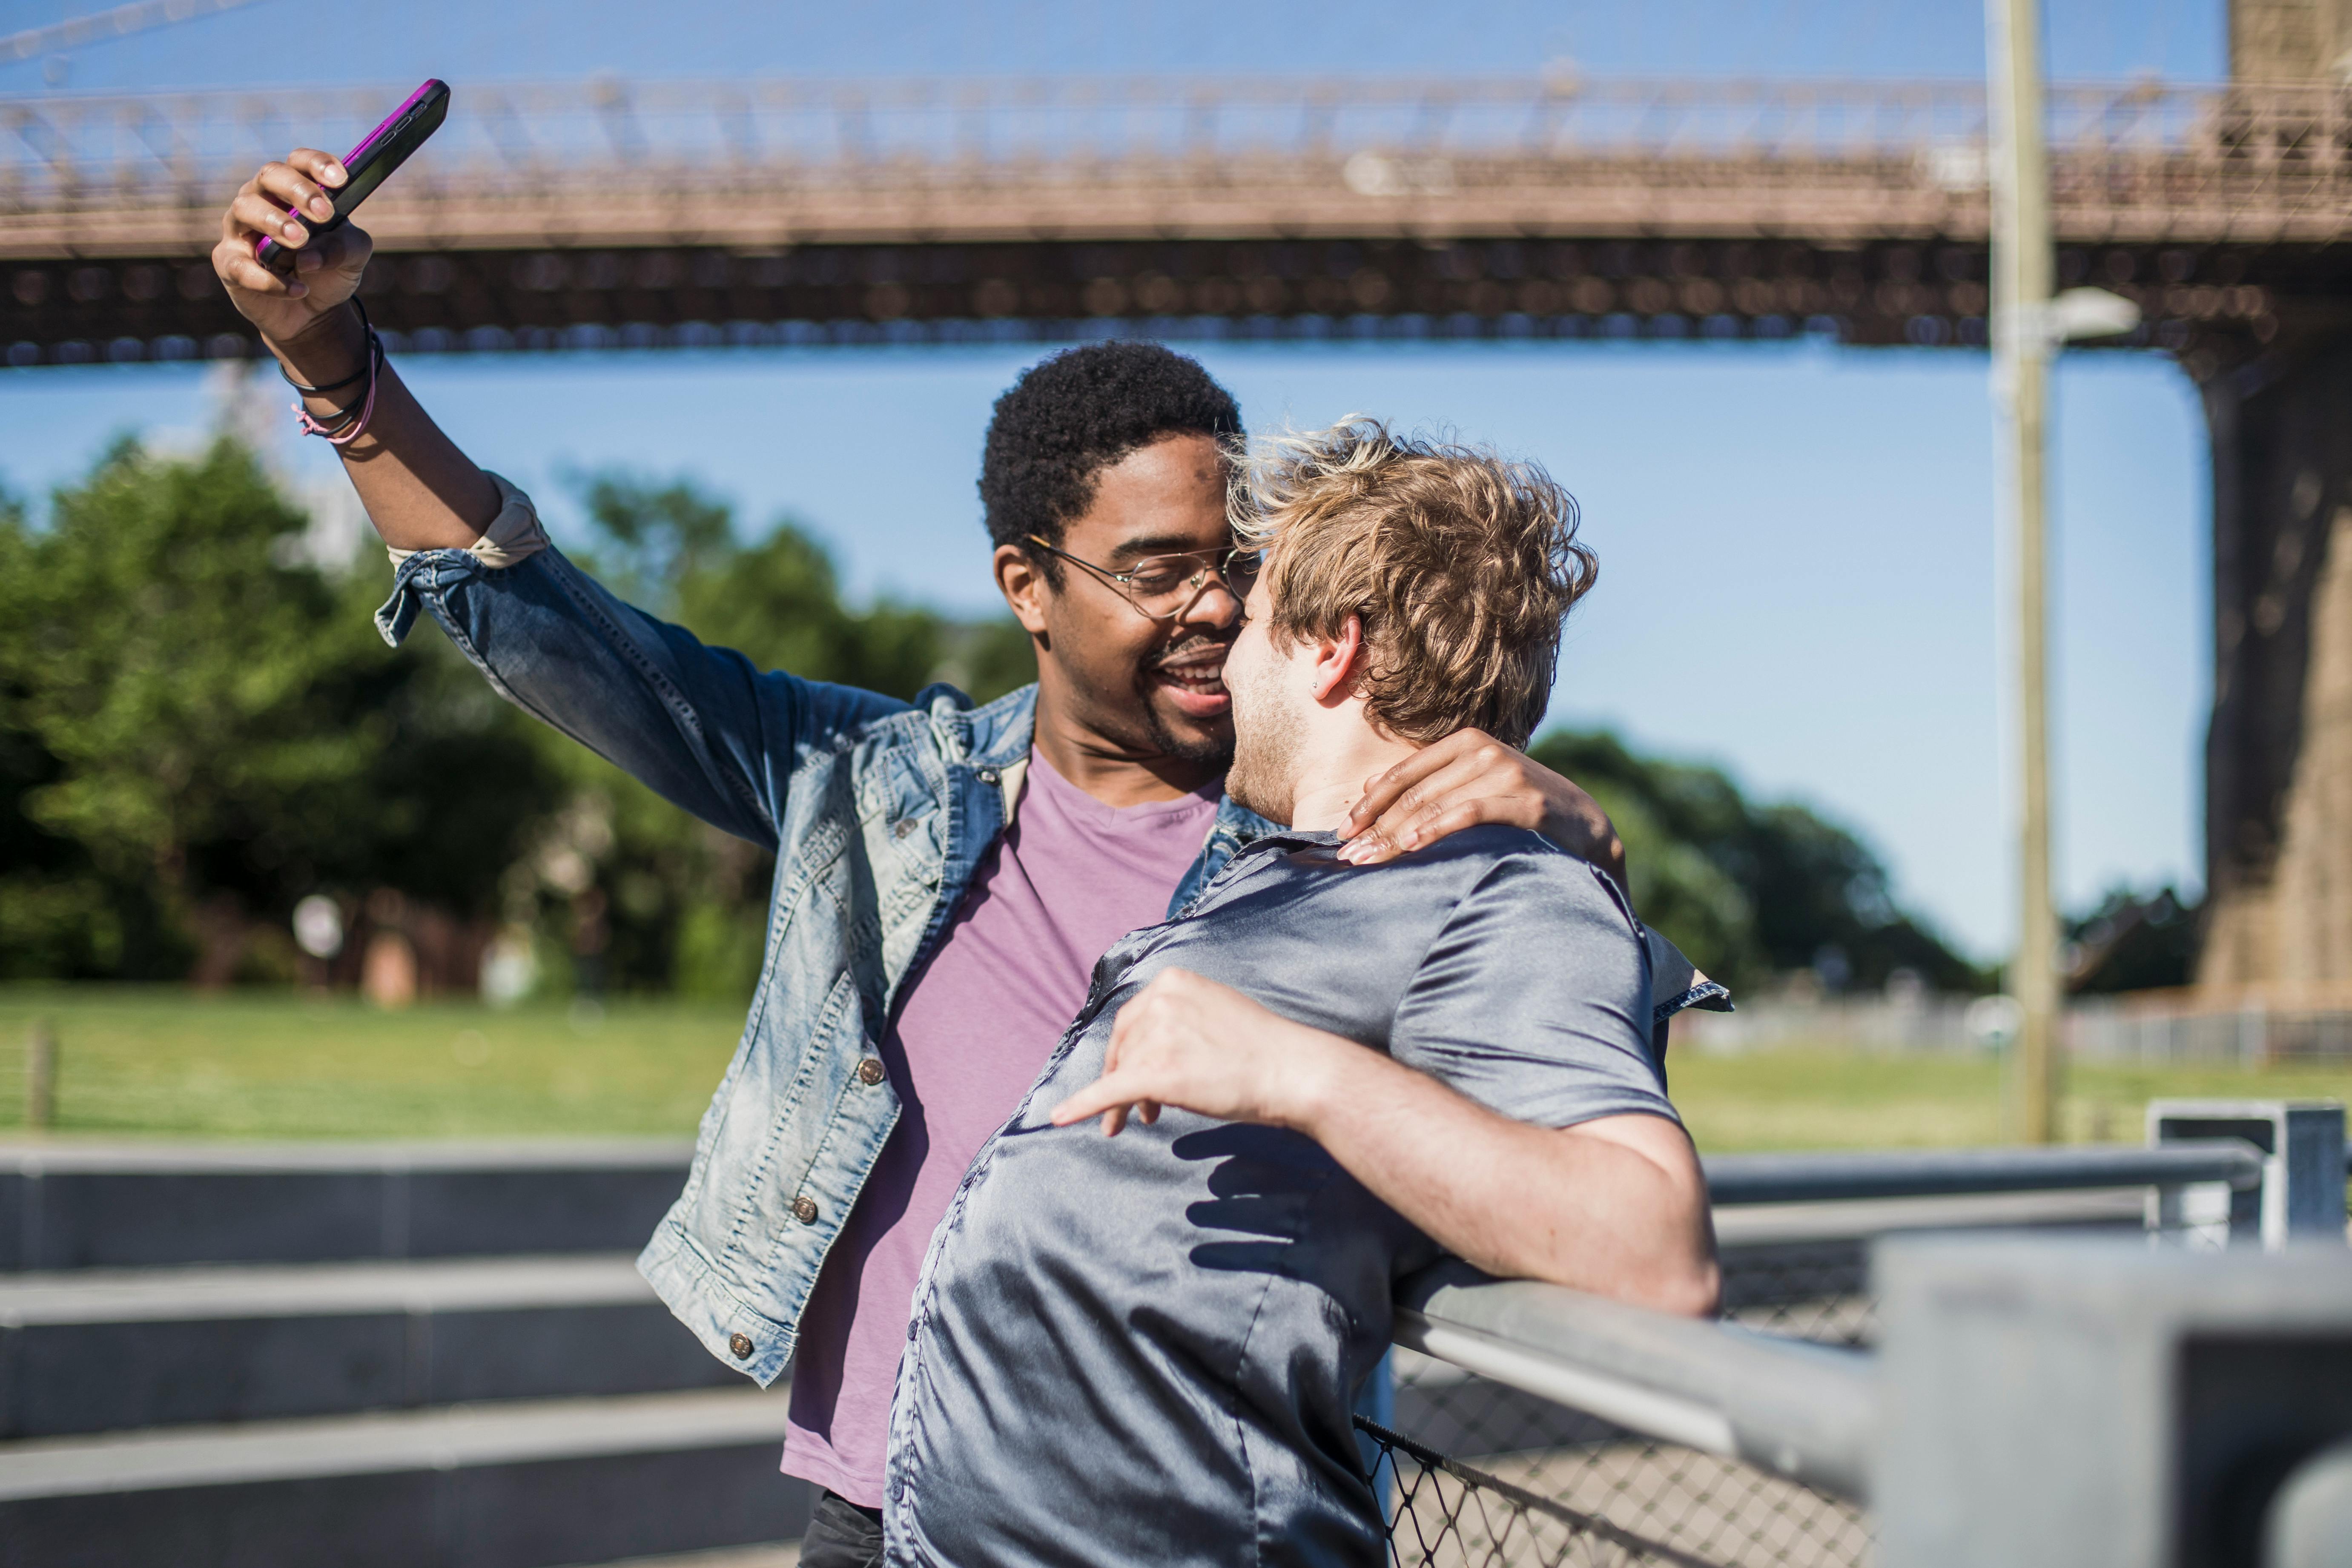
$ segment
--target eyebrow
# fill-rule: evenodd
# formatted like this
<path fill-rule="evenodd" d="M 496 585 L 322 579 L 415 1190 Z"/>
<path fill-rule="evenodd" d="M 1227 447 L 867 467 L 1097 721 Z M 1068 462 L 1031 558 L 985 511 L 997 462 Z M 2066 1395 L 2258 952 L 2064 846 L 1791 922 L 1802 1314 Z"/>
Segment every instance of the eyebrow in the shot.
<path fill-rule="evenodd" d="M 1164 534 L 1141 537 L 1122 542 L 1109 552 L 1113 560 L 1131 560 L 1163 554 L 1205 554 L 1230 548 L 1231 539 L 1218 544 L 1198 545 L 1188 536 Z"/>

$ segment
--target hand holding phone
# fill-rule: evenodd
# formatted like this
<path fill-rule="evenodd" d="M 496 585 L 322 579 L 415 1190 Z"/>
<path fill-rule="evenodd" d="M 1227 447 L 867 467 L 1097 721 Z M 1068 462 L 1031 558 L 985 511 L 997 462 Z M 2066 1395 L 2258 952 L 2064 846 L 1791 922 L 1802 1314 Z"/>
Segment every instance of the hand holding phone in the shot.
<path fill-rule="evenodd" d="M 425 82 L 341 161 L 348 177 L 343 184 L 330 193 L 333 216 L 320 222 L 298 212 L 288 215 L 290 221 L 300 222 L 312 241 L 345 225 L 351 214 L 445 122 L 451 89 L 436 78 Z M 256 243 L 253 252 L 261 264 L 283 277 L 293 277 L 299 248 L 265 235 Z"/>

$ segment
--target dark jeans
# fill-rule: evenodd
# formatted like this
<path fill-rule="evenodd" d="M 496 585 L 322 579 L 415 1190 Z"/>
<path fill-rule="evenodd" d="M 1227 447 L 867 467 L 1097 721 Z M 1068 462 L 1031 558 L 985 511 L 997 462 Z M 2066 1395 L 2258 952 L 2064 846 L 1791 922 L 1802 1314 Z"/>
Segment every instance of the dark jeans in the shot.
<path fill-rule="evenodd" d="M 882 1560 L 883 1534 L 879 1510 L 861 1507 L 827 1489 L 820 1493 L 802 1544 L 799 1568 L 879 1568 Z"/>

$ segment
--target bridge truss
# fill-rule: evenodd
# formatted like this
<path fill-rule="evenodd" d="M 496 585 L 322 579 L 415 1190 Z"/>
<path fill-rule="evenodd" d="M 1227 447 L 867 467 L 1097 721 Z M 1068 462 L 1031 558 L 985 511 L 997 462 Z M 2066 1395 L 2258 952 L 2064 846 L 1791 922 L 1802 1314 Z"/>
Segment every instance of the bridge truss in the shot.
<path fill-rule="evenodd" d="M 1055 80 L 622 82 L 460 87 L 448 127 L 365 211 L 379 250 L 366 287 L 372 313 L 411 350 L 992 341 L 1131 331 L 1172 338 L 1775 338 L 1811 332 L 1858 344 L 1982 345 L 1987 305 L 1986 116 L 1980 84 L 1664 82 L 1623 80 Z M 2132 344 L 2170 349 L 2203 377 L 2289 330 L 2336 325 L 2352 277 L 2352 93 L 2307 84 L 2053 88 L 2050 140 L 2062 278 L 2130 294 L 2147 316 Z M 245 354 L 254 348 L 205 260 L 228 194 L 255 167 L 300 141 L 338 149 L 358 140 L 399 92 L 0 99 L 0 352 L 14 365 Z"/>

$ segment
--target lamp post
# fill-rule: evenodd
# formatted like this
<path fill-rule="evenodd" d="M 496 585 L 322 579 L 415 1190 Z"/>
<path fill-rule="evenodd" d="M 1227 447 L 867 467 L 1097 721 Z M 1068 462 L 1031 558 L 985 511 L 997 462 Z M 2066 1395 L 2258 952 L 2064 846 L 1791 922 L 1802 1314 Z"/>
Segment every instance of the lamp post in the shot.
<path fill-rule="evenodd" d="M 2018 943 L 2009 983 L 2022 1015 L 2011 1061 L 2011 1104 L 2024 1142 L 2053 1142 L 2059 1089 L 2057 922 L 2052 894 L 2047 701 L 2047 627 L 2045 517 L 2045 436 L 2053 252 L 2036 0 L 1987 0 L 1992 221 L 1993 383 L 2016 577 L 2016 714 L 2020 794 Z"/>

